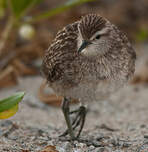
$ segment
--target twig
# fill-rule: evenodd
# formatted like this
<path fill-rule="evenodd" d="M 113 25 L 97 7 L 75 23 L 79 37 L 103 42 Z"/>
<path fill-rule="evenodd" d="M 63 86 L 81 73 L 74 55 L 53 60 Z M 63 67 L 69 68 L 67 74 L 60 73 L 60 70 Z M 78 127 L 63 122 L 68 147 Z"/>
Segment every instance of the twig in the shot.
<path fill-rule="evenodd" d="M 8 20 L 8 23 L 7 21 L 6 26 L 2 34 L 0 41 L 0 56 L 1 56 L 6 43 L 6 42 L 8 39 L 10 33 L 14 24 L 13 19 L 11 16 Z"/>

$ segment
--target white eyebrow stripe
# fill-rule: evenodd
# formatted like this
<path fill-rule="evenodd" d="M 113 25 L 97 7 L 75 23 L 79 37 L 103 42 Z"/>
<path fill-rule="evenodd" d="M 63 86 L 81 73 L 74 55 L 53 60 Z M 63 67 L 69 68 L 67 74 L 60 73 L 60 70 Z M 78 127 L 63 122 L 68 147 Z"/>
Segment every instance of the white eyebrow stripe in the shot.
<path fill-rule="evenodd" d="M 77 37 L 81 37 L 79 38 L 83 39 L 82 36 L 80 29 L 80 25 L 78 23 L 77 29 L 78 27 L 78 34 L 79 36 Z"/>
<path fill-rule="evenodd" d="M 103 28 L 101 31 L 98 31 L 89 39 L 92 40 L 98 35 L 102 35 L 107 33 L 109 29 L 107 27 Z"/>

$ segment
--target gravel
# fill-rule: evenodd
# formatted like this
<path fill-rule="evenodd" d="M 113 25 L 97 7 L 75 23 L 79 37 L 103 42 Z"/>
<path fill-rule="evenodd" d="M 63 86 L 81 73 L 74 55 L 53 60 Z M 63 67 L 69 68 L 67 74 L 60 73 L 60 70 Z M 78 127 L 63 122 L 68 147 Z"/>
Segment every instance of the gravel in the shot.
<path fill-rule="evenodd" d="M 76 141 L 70 142 L 66 136 L 64 139 L 58 137 L 64 130 L 66 126 L 62 113 L 60 108 L 51 107 L 44 104 L 38 101 L 35 91 L 32 95 L 26 95 L 23 101 L 20 105 L 19 111 L 16 115 L 9 119 L 0 121 L 0 151 L 5 152 L 23 152 L 23 150 L 29 152 L 38 152 L 43 150 L 47 146 L 51 145 L 55 146 L 57 151 L 62 152 L 148 152 L 148 99 L 148 85 L 142 84 L 144 85 L 135 85 L 133 86 L 129 85 L 116 94 L 106 101 L 98 102 L 94 102 L 90 105 L 90 109 L 88 113 L 85 126 L 81 136 L 80 141 Z M 38 80 L 39 83 L 42 78 L 37 77 L 35 78 L 31 78 L 34 82 Z M 21 82 L 30 83 L 30 78 L 26 78 Z M 0 93 L 4 96 L 5 93 L 9 92 L 9 90 L 5 90 Z"/>

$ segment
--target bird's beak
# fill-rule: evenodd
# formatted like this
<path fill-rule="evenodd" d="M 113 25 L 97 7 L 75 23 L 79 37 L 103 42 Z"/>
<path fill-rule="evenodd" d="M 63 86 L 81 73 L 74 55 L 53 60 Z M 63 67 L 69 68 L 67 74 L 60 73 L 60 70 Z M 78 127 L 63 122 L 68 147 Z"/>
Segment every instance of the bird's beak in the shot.
<path fill-rule="evenodd" d="M 78 50 L 78 54 L 79 53 L 89 45 L 92 43 L 86 40 L 83 40 L 81 45 Z"/>

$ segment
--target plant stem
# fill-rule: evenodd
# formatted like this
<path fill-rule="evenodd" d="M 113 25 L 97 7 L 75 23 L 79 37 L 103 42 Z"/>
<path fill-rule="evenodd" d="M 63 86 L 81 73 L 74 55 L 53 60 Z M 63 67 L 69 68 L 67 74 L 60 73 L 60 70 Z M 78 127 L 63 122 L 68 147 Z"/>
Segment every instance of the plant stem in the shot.
<path fill-rule="evenodd" d="M 45 19 L 49 17 L 51 17 L 55 15 L 59 14 L 75 6 L 77 6 L 84 3 L 89 2 L 96 1 L 94 0 L 73 0 L 69 1 L 66 3 L 60 6 L 44 12 L 40 13 L 41 14 L 33 17 L 31 17 L 33 18 L 25 22 L 29 23 L 32 23 L 37 22 L 43 19 Z"/>

